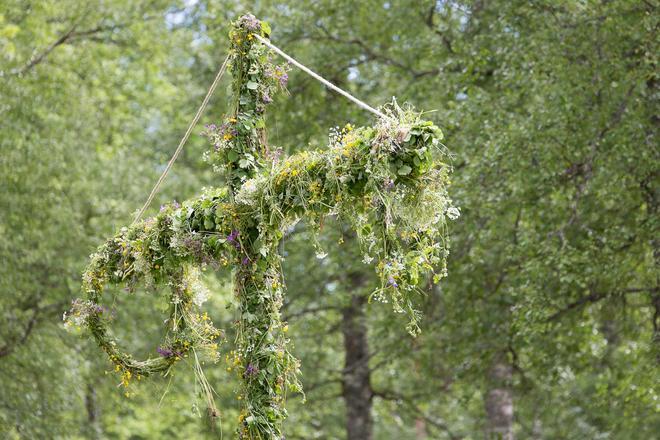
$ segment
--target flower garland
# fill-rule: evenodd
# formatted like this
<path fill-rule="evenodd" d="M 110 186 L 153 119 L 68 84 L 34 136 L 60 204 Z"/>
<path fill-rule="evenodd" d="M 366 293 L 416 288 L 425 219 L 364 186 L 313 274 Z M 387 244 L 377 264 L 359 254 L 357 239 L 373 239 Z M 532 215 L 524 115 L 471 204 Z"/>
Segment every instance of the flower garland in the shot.
<path fill-rule="evenodd" d="M 83 288 L 87 298 L 75 302 L 68 322 L 74 325 L 85 325 L 122 375 L 122 383 L 158 372 L 168 372 L 172 365 L 192 351 L 197 361 L 197 351 L 217 358 L 217 341 L 221 334 L 198 309 L 208 295 L 199 279 L 199 267 L 229 265 L 235 268 L 235 291 L 239 304 L 236 325 L 236 347 L 227 358 L 229 370 L 240 376 L 242 385 L 237 397 L 241 402 L 238 437 L 248 439 L 279 439 L 286 412 L 284 405 L 287 391 L 303 392 L 298 378 L 299 363 L 289 351 L 288 326 L 281 319 L 284 285 L 277 247 L 285 230 L 302 218 L 318 230 L 324 217 L 334 214 L 355 228 L 367 263 L 374 263 L 382 283 L 371 298 L 392 304 L 395 311 L 409 316 L 408 331 L 418 333 L 418 313 L 413 306 L 419 285 L 430 273 L 436 283 L 446 274 L 446 260 L 449 250 L 446 222 L 459 214 L 447 194 L 450 166 L 442 160 L 448 156 L 441 143 L 442 133 L 433 123 L 421 120 L 418 114 L 393 105 L 384 109 L 388 116 L 373 127 L 355 128 L 349 124 L 330 133 L 329 149 L 302 152 L 280 161 L 266 146 L 264 128 L 264 110 L 276 92 L 286 86 L 287 68 L 269 63 L 269 51 L 253 37 L 255 33 L 268 38 L 269 26 L 249 14 L 237 20 L 230 35 L 234 99 L 232 113 L 219 125 L 208 126 L 206 132 L 212 146 L 206 157 L 227 179 L 228 189 L 210 189 L 198 198 L 165 206 L 158 215 L 125 228 L 98 249 L 84 275 Z M 100 305 L 105 284 L 127 284 L 130 290 L 141 281 L 148 286 L 170 285 L 170 312 L 165 339 L 156 357 L 141 362 L 120 350 L 106 329 L 112 316 Z M 207 394 L 212 415 L 216 412 L 209 387 L 198 364 L 195 370 Z M 326 253 L 319 248 L 316 255 L 323 257 Z"/>

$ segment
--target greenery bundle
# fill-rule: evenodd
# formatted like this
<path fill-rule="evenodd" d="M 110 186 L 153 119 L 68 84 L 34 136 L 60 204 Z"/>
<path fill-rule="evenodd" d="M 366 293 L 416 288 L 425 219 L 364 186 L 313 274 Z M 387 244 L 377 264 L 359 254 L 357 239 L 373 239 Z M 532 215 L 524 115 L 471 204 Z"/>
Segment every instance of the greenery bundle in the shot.
<path fill-rule="evenodd" d="M 355 128 L 350 125 L 331 131 L 328 149 L 308 151 L 281 160 L 266 144 L 264 110 L 277 90 L 286 87 L 287 68 L 271 64 L 269 50 L 254 38 L 255 33 L 268 38 L 269 26 L 248 14 L 235 22 L 230 36 L 234 94 L 231 114 L 219 125 L 208 126 L 206 132 L 213 145 L 206 157 L 229 183 L 228 188 L 207 189 L 199 198 L 164 206 L 156 216 L 122 229 L 97 250 L 82 279 L 86 298 L 76 301 L 67 321 L 72 325 L 86 326 L 122 376 L 123 383 L 159 372 L 167 374 L 174 363 L 192 353 L 196 372 L 207 397 L 211 416 L 216 414 L 211 391 L 198 361 L 203 354 L 215 360 L 221 333 L 199 309 L 209 294 L 200 279 L 201 268 L 232 265 L 235 269 L 235 294 L 239 302 L 239 316 L 236 322 L 236 350 L 232 351 L 228 369 L 241 376 L 242 386 L 237 396 L 241 403 L 239 438 L 260 439 L 282 438 L 281 425 L 286 416 L 284 402 L 287 391 L 302 392 L 298 377 L 299 363 L 288 350 L 287 324 L 281 321 L 284 284 L 277 247 L 287 230 L 302 218 L 320 232 L 325 216 L 334 215 L 354 227 L 366 262 L 374 264 L 382 282 L 371 298 L 391 303 L 396 312 L 406 313 L 410 321 L 408 330 L 415 335 L 418 331 L 414 299 L 418 285 L 431 275 L 436 282 L 446 274 L 446 260 L 449 248 L 445 222 L 460 215 L 447 194 L 450 168 L 440 129 L 409 109 L 403 110 L 394 104 L 383 109 L 388 115 L 372 127 Z M 107 329 L 113 315 L 100 303 L 105 285 L 126 284 L 129 291 L 140 283 L 152 288 L 166 284 L 171 290 L 167 332 L 156 357 L 140 361 L 121 350 Z M 318 247 L 317 256 L 322 259 L 326 253 Z"/>

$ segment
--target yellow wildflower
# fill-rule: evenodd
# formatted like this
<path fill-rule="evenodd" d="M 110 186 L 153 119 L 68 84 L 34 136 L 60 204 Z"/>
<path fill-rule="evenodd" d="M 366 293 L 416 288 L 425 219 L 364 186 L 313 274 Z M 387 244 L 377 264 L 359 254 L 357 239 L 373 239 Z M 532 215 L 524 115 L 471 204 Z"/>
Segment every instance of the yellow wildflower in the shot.
<path fill-rule="evenodd" d="M 123 375 L 122 376 L 121 384 L 125 387 L 128 387 L 130 382 L 131 377 L 132 375 L 130 371 L 125 371 Z"/>

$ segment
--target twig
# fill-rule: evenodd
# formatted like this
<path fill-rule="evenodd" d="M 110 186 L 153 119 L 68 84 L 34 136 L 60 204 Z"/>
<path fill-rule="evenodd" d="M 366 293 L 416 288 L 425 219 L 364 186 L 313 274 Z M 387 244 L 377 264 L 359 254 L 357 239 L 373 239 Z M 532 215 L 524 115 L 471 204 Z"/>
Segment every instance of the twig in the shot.
<path fill-rule="evenodd" d="M 564 315 L 572 310 L 580 308 L 585 305 L 590 303 L 594 303 L 606 298 L 614 296 L 618 294 L 638 293 L 645 292 L 658 292 L 659 288 L 655 287 L 650 287 L 648 288 L 632 288 L 626 289 L 616 292 L 593 292 L 569 304 L 562 309 L 556 312 L 547 319 L 547 322 L 556 321 Z"/>

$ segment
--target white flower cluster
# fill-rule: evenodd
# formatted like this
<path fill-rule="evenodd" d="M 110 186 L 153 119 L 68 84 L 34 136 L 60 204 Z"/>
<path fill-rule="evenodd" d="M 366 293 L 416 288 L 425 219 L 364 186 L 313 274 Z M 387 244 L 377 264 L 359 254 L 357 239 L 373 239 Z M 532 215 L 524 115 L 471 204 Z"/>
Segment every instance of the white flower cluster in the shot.
<path fill-rule="evenodd" d="M 256 206 L 259 199 L 259 188 L 263 183 L 264 177 L 259 177 L 247 180 L 245 182 L 238 191 L 235 197 L 236 202 L 244 204 L 251 206 Z"/>
<path fill-rule="evenodd" d="M 454 207 L 455 206 L 450 206 L 447 210 L 447 214 L 446 212 L 447 217 L 451 220 L 455 220 L 459 218 L 461 213 L 460 212 L 460 208 Z"/>
<path fill-rule="evenodd" d="M 73 329 L 71 328 L 79 329 L 86 324 L 87 320 L 92 313 L 96 312 L 100 312 L 104 309 L 88 300 L 84 300 L 76 299 L 73 303 L 70 311 L 63 314 L 64 327 L 68 330 Z"/>
<path fill-rule="evenodd" d="M 341 128 L 338 126 L 334 126 L 329 131 L 328 144 L 330 149 L 339 148 L 342 144 L 342 136 L 343 136 Z"/>
<path fill-rule="evenodd" d="M 191 266 L 187 266 L 181 284 L 184 290 L 191 292 L 193 302 L 200 308 L 210 297 L 210 292 L 206 285 L 203 282 L 201 278 L 201 272 L 199 268 Z"/>

